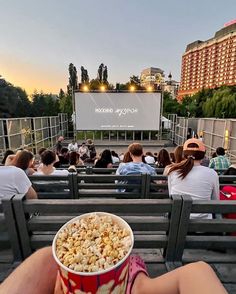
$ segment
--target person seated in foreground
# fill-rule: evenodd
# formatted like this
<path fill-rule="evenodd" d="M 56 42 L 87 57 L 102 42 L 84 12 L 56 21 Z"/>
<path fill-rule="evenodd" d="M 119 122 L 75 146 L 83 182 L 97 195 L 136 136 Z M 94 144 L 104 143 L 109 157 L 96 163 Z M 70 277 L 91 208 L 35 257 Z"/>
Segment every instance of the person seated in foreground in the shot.
<path fill-rule="evenodd" d="M 191 196 L 193 200 L 209 200 L 213 199 L 218 200 L 219 198 L 219 179 L 217 174 L 214 170 L 207 167 L 201 165 L 201 160 L 204 158 L 206 149 L 202 141 L 194 138 L 187 140 L 184 144 L 183 149 L 184 155 L 186 159 L 177 164 L 172 164 L 168 171 L 168 185 L 169 195 L 177 194 L 178 196 L 183 194 Z M 191 218 L 212 218 L 212 215 L 207 213 L 203 213 L 199 214 L 191 214 Z"/>
<path fill-rule="evenodd" d="M 230 165 L 230 162 L 225 153 L 225 151 L 223 147 L 218 147 L 216 150 L 216 155 L 218 155 L 210 160 L 209 167 L 215 169 L 215 170 L 228 169 Z"/>
<path fill-rule="evenodd" d="M 56 161 L 56 155 L 53 151 L 49 150 L 45 150 L 41 155 L 41 159 L 42 163 L 39 170 L 33 174 L 36 175 L 50 175 L 65 176 L 69 174 L 68 170 L 57 170 L 54 166 L 54 165 Z"/>
<path fill-rule="evenodd" d="M 21 169 L 12 165 L 8 165 L 10 166 L 0 166 L 0 198 L 2 198 L 5 196 L 13 196 L 16 194 L 25 194 L 27 199 L 35 199 L 37 198 L 37 194 L 33 188 L 31 183 L 28 177 L 25 172 Z"/>
<path fill-rule="evenodd" d="M 211 267 L 206 263 L 201 261 L 189 264 L 178 268 L 170 272 L 154 278 L 149 277 L 144 261 L 138 255 L 131 255 L 130 260 L 128 276 L 128 281 L 125 294 L 200 294 L 227 294 L 227 292 Z M 3 294 L 7 293 L 14 294 L 24 293 L 25 294 L 64 294 L 58 273 L 58 267 L 52 255 L 52 251 L 51 247 L 47 247 L 38 250 L 17 267 L 0 286 L 0 293 Z M 35 274 L 35 265 L 37 265 L 37 270 L 39 274 Z M 112 293 L 112 289 L 108 289 L 108 293 Z"/>

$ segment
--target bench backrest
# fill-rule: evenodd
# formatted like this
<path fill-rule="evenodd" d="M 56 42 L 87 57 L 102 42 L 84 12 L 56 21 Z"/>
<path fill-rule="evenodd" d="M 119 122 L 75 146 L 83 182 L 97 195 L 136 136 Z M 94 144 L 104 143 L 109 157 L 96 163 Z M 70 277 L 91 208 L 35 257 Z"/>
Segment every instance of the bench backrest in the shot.
<path fill-rule="evenodd" d="M 169 196 L 168 187 L 168 183 L 167 176 L 161 175 L 157 175 L 155 176 L 151 175 L 147 175 L 146 181 L 145 198 L 158 198 L 156 199 L 168 198 Z"/>
<path fill-rule="evenodd" d="M 13 211 L 12 204 L 11 200 L 12 196 L 8 197 L 7 196 L 1 199 L 0 200 L 0 260 L 2 259 L 1 252 L 3 250 L 7 249 L 11 249 L 12 254 L 9 255 L 11 260 L 7 260 L 11 263 L 14 259 L 16 261 L 21 259 L 21 253 L 18 234 Z"/>
<path fill-rule="evenodd" d="M 75 198 L 88 197 L 101 197 L 124 198 L 144 198 L 145 190 L 146 178 L 146 174 L 127 175 L 121 176 L 123 175 L 95 175 L 93 174 L 89 175 L 85 175 L 79 174 L 75 179 L 76 181 Z"/>
<path fill-rule="evenodd" d="M 177 230 L 181 209 L 181 205 L 182 201 L 180 196 L 175 196 L 171 199 L 151 200 L 153 199 L 137 199 L 133 200 L 127 199 L 122 200 L 118 199 L 102 199 L 48 200 L 25 200 L 24 195 L 16 195 L 13 200 L 14 207 L 17 223 L 20 227 L 20 240 L 24 258 L 28 256 L 35 250 L 44 246 L 50 245 L 57 230 L 66 222 L 73 217 L 88 212 L 102 211 L 116 214 L 122 216 L 130 225 L 134 231 L 136 248 L 164 248 L 166 260 L 173 260 L 175 253 L 177 234 Z M 28 216 L 36 212 L 40 214 L 29 219 Z"/>
<path fill-rule="evenodd" d="M 225 215 L 234 213 L 236 215 L 236 200 L 228 201 L 213 200 L 197 201 L 192 201 L 191 197 L 184 195 L 182 197 L 183 200 L 182 209 L 178 231 L 178 235 L 176 247 L 177 248 L 175 260 L 181 260 L 185 248 L 194 249 L 225 249 L 227 248 L 236 249 L 236 235 L 234 234 L 236 231 L 236 219 L 229 219 L 225 218 Z M 217 218 L 209 219 L 193 219 L 189 217 L 191 213 L 211 213 Z"/>
<path fill-rule="evenodd" d="M 236 175 L 220 175 L 219 178 L 220 187 L 227 185 L 236 186 Z"/>
<path fill-rule="evenodd" d="M 56 175 L 47 176 L 41 175 L 43 176 L 33 175 L 29 176 L 29 178 L 32 183 L 33 188 L 36 190 L 39 199 L 47 198 L 48 199 L 73 198 L 74 196 L 73 177 L 73 173 L 70 173 L 66 176 L 54 176 Z"/>

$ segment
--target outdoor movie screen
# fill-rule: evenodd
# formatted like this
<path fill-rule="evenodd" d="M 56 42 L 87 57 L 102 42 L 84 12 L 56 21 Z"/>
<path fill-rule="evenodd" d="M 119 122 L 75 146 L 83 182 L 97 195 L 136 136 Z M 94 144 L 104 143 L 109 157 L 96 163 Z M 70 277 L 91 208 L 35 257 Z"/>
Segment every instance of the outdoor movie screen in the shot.
<path fill-rule="evenodd" d="M 105 93 L 75 92 L 75 99 L 76 129 L 79 130 L 159 130 L 160 122 L 161 98 L 161 93 Z"/>

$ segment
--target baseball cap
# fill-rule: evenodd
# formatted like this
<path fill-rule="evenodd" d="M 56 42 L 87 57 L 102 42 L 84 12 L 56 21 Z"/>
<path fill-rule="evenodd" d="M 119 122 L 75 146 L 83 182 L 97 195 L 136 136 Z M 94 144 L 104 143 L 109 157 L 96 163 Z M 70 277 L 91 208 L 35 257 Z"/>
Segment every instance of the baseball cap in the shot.
<path fill-rule="evenodd" d="M 183 151 L 200 151 L 205 152 L 206 150 L 205 146 L 202 141 L 199 140 L 195 138 L 191 138 L 186 141 L 185 142 L 183 146 Z M 189 145 L 193 143 L 197 145 L 196 147 L 190 147 Z"/>

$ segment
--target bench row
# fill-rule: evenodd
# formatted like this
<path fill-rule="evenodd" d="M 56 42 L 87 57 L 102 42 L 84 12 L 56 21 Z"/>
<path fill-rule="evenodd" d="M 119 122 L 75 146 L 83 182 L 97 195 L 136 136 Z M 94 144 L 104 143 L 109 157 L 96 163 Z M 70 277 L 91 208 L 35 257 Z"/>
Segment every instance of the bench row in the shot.
<path fill-rule="evenodd" d="M 146 174 L 132 175 L 117 175 L 109 174 L 105 175 L 99 174 L 85 174 L 69 173 L 69 176 L 31 176 L 29 177 L 37 193 L 39 198 L 56 199 L 70 198 L 75 199 L 85 197 L 96 197 L 119 198 L 151 198 L 155 199 L 168 198 L 168 188 L 167 177 L 163 175 L 150 176 Z M 236 185 L 236 176 L 220 175 L 219 177 L 220 185 Z"/>
<path fill-rule="evenodd" d="M 224 218 L 208 219 L 190 219 L 190 213 L 209 213 L 223 215 L 230 213 L 236 213 L 236 201 L 192 201 L 190 197 L 178 195 L 174 195 L 169 199 L 69 199 L 65 200 L 61 199 L 55 200 L 26 200 L 24 195 L 14 195 L 16 196 L 2 199 L 0 203 L 0 227 L 6 229 L 6 234 L 0 234 L 1 237 L 0 248 L 5 248 L 4 246 L 10 243 L 15 260 L 21 260 L 27 257 L 34 251 L 40 248 L 51 244 L 56 231 L 66 222 L 73 217 L 87 212 L 102 211 L 116 214 L 122 216 L 130 225 L 134 232 L 136 250 L 151 250 L 155 253 L 157 249 L 161 249 L 163 261 L 171 267 L 183 261 L 183 253 L 186 248 L 195 249 L 236 249 L 236 236 L 231 232 L 236 232 L 236 220 Z M 149 257 L 154 263 L 157 257 L 154 253 Z M 233 261 L 231 256 L 229 262 L 236 262 L 236 255 Z"/>

